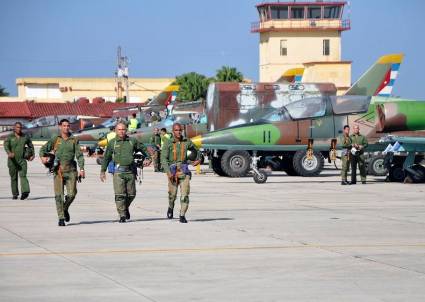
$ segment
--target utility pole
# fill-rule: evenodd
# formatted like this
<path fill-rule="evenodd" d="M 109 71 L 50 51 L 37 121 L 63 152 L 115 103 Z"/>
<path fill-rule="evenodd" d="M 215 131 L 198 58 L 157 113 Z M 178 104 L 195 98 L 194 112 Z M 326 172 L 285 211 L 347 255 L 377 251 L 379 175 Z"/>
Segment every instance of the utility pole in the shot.
<path fill-rule="evenodd" d="M 122 98 L 123 96 L 122 97 L 123 86 L 125 86 L 126 93 L 125 98 L 126 98 L 126 102 L 130 102 L 129 89 L 128 67 L 128 63 L 129 61 L 127 56 L 122 56 L 121 51 L 121 46 L 119 46 L 117 50 L 117 70 L 115 74 L 116 75 L 117 89 L 117 98 Z"/>

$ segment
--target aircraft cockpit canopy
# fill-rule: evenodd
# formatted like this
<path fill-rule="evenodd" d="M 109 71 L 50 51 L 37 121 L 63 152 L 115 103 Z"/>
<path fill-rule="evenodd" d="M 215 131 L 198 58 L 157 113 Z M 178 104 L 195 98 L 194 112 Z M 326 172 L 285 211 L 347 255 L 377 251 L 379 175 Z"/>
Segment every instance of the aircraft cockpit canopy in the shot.
<path fill-rule="evenodd" d="M 30 122 L 25 124 L 24 127 L 27 129 L 36 128 L 38 127 L 53 126 L 57 125 L 58 122 L 56 116 L 44 116 L 46 117 L 41 117 L 33 120 L 33 121 Z"/>
<path fill-rule="evenodd" d="M 264 118 L 268 122 L 277 122 L 295 120 L 314 118 L 321 117 L 326 114 L 326 97 L 313 97 L 311 98 L 306 98 L 290 103 L 286 105 L 280 109 L 271 113 Z"/>
<path fill-rule="evenodd" d="M 367 112 L 371 101 L 371 96 L 348 95 L 344 96 L 331 96 L 330 98 L 334 114 L 339 115 L 354 114 Z"/>

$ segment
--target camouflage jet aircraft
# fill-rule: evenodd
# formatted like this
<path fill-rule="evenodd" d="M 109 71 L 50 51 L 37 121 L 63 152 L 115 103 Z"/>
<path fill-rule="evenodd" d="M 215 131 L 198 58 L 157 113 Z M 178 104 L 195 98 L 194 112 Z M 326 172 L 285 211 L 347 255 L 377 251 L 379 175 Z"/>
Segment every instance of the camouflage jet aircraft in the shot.
<path fill-rule="evenodd" d="M 104 118 L 93 117 L 89 116 L 63 115 L 58 116 L 46 116 L 35 119 L 30 122 L 23 125 L 23 131 L 28 135 L 34 140 L 43 140 L 50 139 L 54 135 L 59 134 L 58 122 L 62 119 L 68 119 L 70 122 L 70 127 L 72 132 L 76 132 L 82 129 L 91 129 L 105 120 Z M 7 136 L 14 132 L 12 131 L 4 131 L 0 133 L 0 140 L 4 140 Z"/>
<path fill-rule="evenodd" d="M 368 151 L 382 151 L 382 146 L 376 143 L 384 135 L 388 133 L 400 136 L 414 136 L 425 137 L 425 101 L 407 100 L 403 99 L 360 96 L 325 96 L 304 99 L 286 105 L 257 122 L 227 128 L 196 137 L 191 139 L 197 146 L 214 151 L 216 159 L 212 158 L 214 169 L 217 173 L 235 177 L 245 175 L 249 168 L 251 157 L 277 157 L 283 170 L 292 175 L 311 176 L 317 175 L 321 172 L 324 162 L 324 157 L 332 158 L 332 152 L 336 147 L 336 139 L 340 135 L 345 124 L 351 125 L 358 124 L 362 134 L 367 136 L 369 143 Z"/>
<path fill-rule="evenodd" d="M 228 89 L 219 94 L 209 92 L 207 103 L 210 108 L 208 112 L 208 130 L 221 129 L 231 126 L 231 128 L 209 133 L 202 137 L 195 138 L 199 145 L 214 151 L 212 161 L 214 170 L 218 174 L 236 177 L 245 175 L 249 168 L 250 158 L 255 149 L 242 147 L 239 139 L 231 139 L 228 133 L 244 131 L 261 119 L 257 116 L 273 116 L 282 106 L 289 106 L 295 101 L 295 106 L 304 107 L 303 99 L 315 99 L 319 104 L 324 97 L 334 96 L 331 88 L 327 89 L 325 85 L 332 88 L 332 84 L 322 84 L 319 90 L 314 92 L 311 88 L 308 92 L 305 88 L 313 84 L 298 83 L 294 84 L 268 84 L 268 90 L 265 84 L 257 85 L 249 97 L 234 93 L 235 89 Z M 402 54 L 382 56 L 345 94 L 345 100 L 356 100 L 355 95 L 362 95 L 369 96 L 390 94 L 398 69 L 403 58 Z M 276 144 L 292 145 L 292 147 L 286 146 L 279 146 L 275 151 L 285 149 L 286 153 L 266 154 L 270 156 L 278 156 L 283 168 L 289 173 L 304 175 L 317 175 L 323 167 L 323 157 L 318 156 L 303 162 L 305 168 L 294 170 L 295 166 L 304 167 L 297 162 L 300 160 L 299 155 L 295 158 L 296 151 L 305 148 L 305 143 L 302 139 L 299 126 L 301 122 L 297 120 L 297 128 L 291 129 L 297 132 L 288 135 L 297 137 L 297 141 L 291 143 L 282 141 Z M 328 124 L 324 123 L 323 118 L 317 118 L 314 125 L 307 126 L 317 128 L 315 136 L 322 138 L 335 138 L 342 129 L 342 125 L 335 124 L 331 132 Z M 226 111 L 231 114 L 231 118 L 221 113 L 218 117 L 210 112 L 214 110 L 214 102 L 222 102 L 235 109 Z M 374 119 L 371 112 L 366 108 L 366 116 L 360 116 L 364 124 L 370 119 Z M 396 106 L 389 101 L 384 106 Z M 256 151 L 261 151 L 262 145 L 261 142 Z M 282 85 L 286 85 L 287 89 L 280 89 Z M 258 106 L 260 100 L 264 102 Z M 259 131 L 258 127 L 252 128 Z M 254 135 L 251 130 L 249 135 Z M 248 106 L 242 107 L 242 103 Z M 266 147 L 264 151 L 270 151 Z M 322 133 L 318 134 L 319 128 Z M 264 153 L 263 159 L 267 156 Z M 297 164 L 293 164 L 294 159 Z"/>

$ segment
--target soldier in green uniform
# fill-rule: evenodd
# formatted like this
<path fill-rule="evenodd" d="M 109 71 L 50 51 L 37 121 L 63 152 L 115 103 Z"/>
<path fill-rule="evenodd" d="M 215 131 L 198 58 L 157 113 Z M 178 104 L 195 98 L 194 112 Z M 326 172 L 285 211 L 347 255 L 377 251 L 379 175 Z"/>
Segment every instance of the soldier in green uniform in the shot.
<path fill-rule="evenodd" d="M 69 207 L 76 197 L 77 191 L 77 178 L 85 178 L 84 165 L 84 157 L 78 141 L 70 132 L 70 124 L 67 119 L 63 119 L 59 122 L 60 130 L 60 135 L 52 137 L 46 144 L 41 147 L 39 154 L 43 164 L 47 164 L 50 159 L 47 155 L 47 153 L 52 153 L 55 155 L 54 168 L 54 190 L 57 212 L 59 220 L 58 225 L 61 226 L 65 226 L 65 221 L 70 222 Z M 80 170 L 78 174 L 76 160 Z M 66 196 L 64 196 L 64 187 L 66 187 Z"/>
<path fill-rule="evenodd" d="M 147 159 L 144 164 L 146 166 L 150 164 L 150 157 L 144 145 L 133 138 L 127 136 L 127 126 L 121 122 L 116 125 L 116 137 L 109 142 L 107 146 L 102 165 L 100 174 L 100 178 L 103 183 L 106 179 L 106 170 L 113 169 L 113 182 L 115 197 L 115 201 L 118 213 L 120 217 L 119 223 L 124 223 L 130 219 L 130 215 L 129 208 L 136 195 L 136 187 L 135 183 L 137 175 L 137 168 L 134 161 L 135 155 L 138 152 L 143 152 Z"/>
<path fill-rule="evenodd" d="M 365 163 L 364 150 L 368 145 L 366 137 L 360 134 L 358 125 L 353 126 L 354 132 L 350 137 L 352 145 L 351 154 L 351 184 L 356 184 L 356 176 L 357 164 L 359 168 L 362 184 L 366 184 L 366 170 Z"/>
<path fill-rule="evenodd" d="M 181 223 L 187 223 L 185 216 L 188 209 L 189 203 L 190 184 L 191 174 L 187 165 L 192 161 L 188 159 L 188 151 L 195 152 L 192 165 L 196 166 L 200 163 L 199 159 L 200 155 L 198 151 L 191 141 L 183 137 L 182 132 L 183 131 L 182 126 L 178 123 L 174 124 L 172 130 L 174 136 L 165 142 L 161 150 L 161 163 L 165 173 L 167 173 L 168 183 L 168 195 L 169 205 L 167 213 L 167 217 L 172 220 L 173 214 L 174 204 L 177 196 L 178 186 L 180 186 L 181 198 L 180 197 L 181 206 L 179 219 Z"/>
<path fill-rule="evenodd" d="M 13 133 L 7 137 L 4 143 L 4 147 L 8 157 L 8 162 L 9 174 L 11 179 L 12 199 L 17 199 L 19 194 L 18 185 L 18 174 L 20 179 L 21 191 L 21 200 L 25 199 L 29 196 L 30 190 L 29 183 L 27 177 L 27 160 L 32 161 L 34 158 L 34 148 L 30 138 L 22 132 L 22 125 L 20 122 L 16 122 L 14 126 L 14 133 Z"/>
<path fill-rule="evenodd" d="M 350 131 L 350 127 L 346 124 L 343 129 L 343 134 L 341 138 L 340 139 L 340 143 L 343 149 L 342 151 L 341 158 L 342 163 L 341 174 L 341 185 L 348 185 L 351 183 L 347 182 L 347 176 L 350 165 L 350 151 L 352 147 L 351 144 Z"/>
<path fill-rule="evenodd" d="M 154 150 L 153 158 L 154 164 L 154 170 L 155 172 L 159 172 L 160 170 L 160 159 L 161 141 L 161 137 L 159 133 L 159 129 L 158 128 L 154 128 L 153 134 L 150 140 L 150 142 L 153 146 Z"/>

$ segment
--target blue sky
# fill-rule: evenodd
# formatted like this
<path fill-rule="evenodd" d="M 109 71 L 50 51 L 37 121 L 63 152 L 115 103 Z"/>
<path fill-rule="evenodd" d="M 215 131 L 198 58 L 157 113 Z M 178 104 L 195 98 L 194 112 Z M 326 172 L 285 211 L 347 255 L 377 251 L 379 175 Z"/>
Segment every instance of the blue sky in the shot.
<path fill-rule="evenodd" d="M 121 45 L 125 53 L 130 59 L 130 77 L 173 77 L 185 72 L 194 71 L 211 76 L 223 65 L 236 66 L 248 78 L 258 81 L 258 34 L 250 34 L 250 23 L 258 19 L 255 4 L 262 1 L 246 0 L 220 0 L 210 1 L 188 0 L 181 1 L 173 0 L 152 1 L 142 0 L 124 0 L 120 1 L 104 0 L 72 0 L 67 1 L 47 0 L 0 0 L 0 83 L 12 95 L 16 95 L 15 78 L 23 77 L 112 77 L 115 69 L 117 45 Z M 343 59 L 353 61 L 352 76 L 353 81 L 380 56 L 387 53 L 403 52 L 406 56 L 393 92 L 402 97 L 425 99 L 424 89 L 425 51 L 424 33 L 425 27 L 425 1 L 417 0 L 351 0 L 350 17 L 352 21 L 352 30 L 343 33 Z"/>

